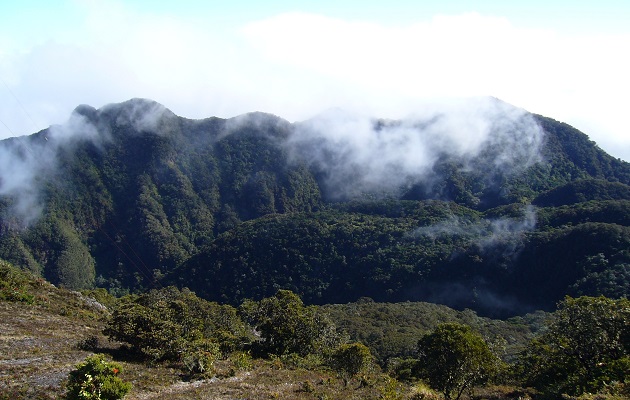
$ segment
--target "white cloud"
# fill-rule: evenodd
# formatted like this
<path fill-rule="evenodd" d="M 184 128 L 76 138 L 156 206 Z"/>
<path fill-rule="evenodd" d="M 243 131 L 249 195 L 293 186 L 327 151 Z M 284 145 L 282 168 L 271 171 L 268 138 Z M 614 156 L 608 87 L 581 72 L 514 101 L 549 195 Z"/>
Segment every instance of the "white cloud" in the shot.
<path fill-rule="evenodd" d="M 480 160 L 478 156 L 483 153 L 484 168 L 489 178 L 486 183 L 491 186 L 498 182 L 492 182 L 495 176 L 507 177 L 541 160 L 540 149 L 542 142 L 542 132 L 533 118 L 522 110 L 492 98 L 482 97 L 457 102 L 451 101 L 426 108 L 401 123 L 385 122 L 376 126 L 371 118 L 338 110 L 332 110 L 297 125 L 296 134 L 289 139 L 288 148 L 300 160 L 305 160 L 323 174 L 326 195 L 339 198 L 351 198 L 365 194 L 389 196 L 393 193 L 397 195 L 415 185 L 421 184 L 430 196 L 436 198 L 449 197 L 432 186 L 435 182 L 444 182 L 444 177 L 436 166 L 441 156 L 448 155 L 460 161 L 467 168 L 478 169 Z"/>
<path fill-rule="evenodd" d="M 355 92 L 358 98 L 357 104 L 366 104 L 379 111 L 403 114 L 411 112 L 420 102 L 441 97 L 491 95 L 538 113 L 571 123 L 582 129 L 607 150 L 630 160 L 630 133 L 625 127 L 625 112 L 630 84 L 626 71 L 630 70 L 630 55 L 622 49 L 630 48 L 630 35 L 564 36 L 551 30 L 517 28 L 504 18 L 483 16 L 475 13 L 453 16 L 439 16 L 427 21 L 403 27 L 351 22 L 313 15 L 295 13 L 281 15 L 251 24 L 244 29 L 244 34 L 268 61 L 280 65 L 289 65 L 306 73 L 323 75 L 340 85 L 330 90 Z"/>
<path fill-rule="evenodd" d="M 576 125 L 612 154 L 630 160 L 630 136 L 624 120 L 630 83 L 627 73 L 630 68 L 630 34 L 601 36 L 566 36 L 552 30 L 531 29 L 514 26 L 508 19 L 477 14 L 444 15 L 402 26 L 346 20 L 304 13 L 288 13 L 238 26 L 216 25 L 203 13 L 194 19 L 144 13 L 114 1 L 77 1 L 79 18 L 62 33 L 47 32 L 49 39 L 16 46 L 0 35 L 0 75 L 32 118 L 28 117 L 10 92 L 0 85 L 0 119 L 16 134 L 26 134 L 50 124 L 64 122 L 74 107 L 84 102 L 97 107 L 135 97 L 150 97 L 185 117 L 231 116 L 250 111 L 267 111 L 292 120 L 302 120 L 327 108 L 336 106 L 386 117 L 403 117 L 436 98 L 486 95 L 495 96 L 523 108 Z M 12 135 L 0 125 L 0 137 Z"/>

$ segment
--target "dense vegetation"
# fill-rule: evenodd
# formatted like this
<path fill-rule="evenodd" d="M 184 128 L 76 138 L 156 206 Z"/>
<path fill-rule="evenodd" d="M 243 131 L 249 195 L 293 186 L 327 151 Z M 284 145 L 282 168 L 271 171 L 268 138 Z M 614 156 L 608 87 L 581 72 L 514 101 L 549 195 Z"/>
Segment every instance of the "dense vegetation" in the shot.
<path fill-rule="evenodd" d="M 603 297 L 566 297 L 548 317 L 530 316 L 503 321 L 477 317 L 473 311 L 457 312 L 445 307 L 422 303 L 381 304 L 365 299 L 358 303 L 324 307 L 304 305 L 299 297 L 286 289 L 258 301 L 247 300 L 237 308 L 203 300 L 190 291 L 169 287 L 117 299 L 101 290 L 79 293 L 58 289 L 3 262 L 1 283 L 21 282 L 21 289 L 32 301 L 15 298 L 0 301 L 3 328 L 7 339 L 13 341 L 2 353 L 11 357 L 21 342 L 19 331 L 27 313 L 35 326 L 38 320 L 64 318 L 64 323 L 55 325 L 51 338 L 27 337 L 27 343 L 55 347 L 53 353 L 41 348 L 42 357 L 15 359 L 3 357 L 0 372 L 0 398 L 59 398 L 64 391 L 67 398 L 116 399 L 124 397 L 141 398 L 157 393 L 174 398 L 228 398 L 236 392 L 222 392 L 231 381 L 257 377 L 238 387 L 240 397 L 259 399 L 273 397 L 309 399 L 321 398 L 430 399 L 457 399 L 461 397 L 505 399 L 524 396 L 534 399 L 564 398 L 585 400 L 593 398 L 617 400 L 630 396 L 630 304 L 627 299 L 614 300 Z M 402 332 L 416 326 L 412 340 L 400 353 L 375 355 L 371 349 L 381 349 L 382 340 L 371 334 L 358 341 L 356 333 L 377 320 L 381 328 L 398 326 Z M 85 360 L 66 367 L 57 363 L 82 349 Z M 66 371 L 66 379 L 44 379 L 49 362 L 54 370 Z M 259 392 L 277 378 L 284 395 Z M 77 338 L 77 330 L 85 335 L 79 342 L 58 336 L 63 326 Z M 89 334 L 85 324 L 99 328 L 112 342 L 105 341 L 100 334 Z M 167 387 L 154 377 L 175 374 Z M 183 379 L 204 390 L 190 393 Z M 15 374 L 18 369 L 27 367 L 30 373 Z M 110 304 L 107 309 L 90 295 Z"/>
<path fill-rule="evenodd" d="M 257 298 L 271 295 L 279 287 L 295 290 L 311 303 L 344 303 L 366 296 L 378 301 L 431 301 L 459 308 L 470 307 L 496 316 L 551 307 L 565 295 L 604 295 L 615 297 L 627 295 L 630 281 L 630 231 L 624 225 L 629 208 L 626 201 L 581 203 L 572 207 L 532 209 L 524 207 L 489 211 L 484 215 L 449 203 L 433 202 L 404 202 L 405 216 L 393 215 L 385 210 L 381 216 L 375 210 L 388 204 L 372 204 L 372 213 L 330 211 L 269 216 L 246 223 L 220 236 L 201 254 L 192 258 L 173 274 L 173 282 L 188 286 L 206 298 L 237 303 L 250 296 Z M 533 220 L 539 220 L 538 228 L 533 230 Z"/>
<path fill-rule="evenodd" d="M 531 342 L 520 358 L 516 372 L 521 374 L 524 383 L 558 396 L 564 393 L 575 395 L 597 392 L 619 383 L 627 383 L 630 376 L 630 325 L 628 321 L 630 314 L 630 303 L 627 299 L 611 300 L 604 297 L 592 298 L 582 297 L 575 299 L 567 297 L 560 305 L 548 326 L 548 330 Z"/>
<path fill-rule="evenodd" d="M 436 144 L 432 164 L 409 175 L 396 163 L 376 167 L 353 160 L 357 150 L 323 136 L 309 136 L 312 123 L 291 124 L 273 115 L 254 113 L 226 120 L 215 118 L 194 121 L 178 117 L 155 102 L 136 99 L 97 110 L 80 105 L 67 124 L 29 136 L 1 141 L 0 152 L 22 169 L 17 184 L 3 170 L 0 194 L 0 257 L 52 282 L 73 289 L 105 288 L 117 296 L 172 284 L 189 288 L 204 298 L 237 306 L 248 297 L 257 300 L 274 295 L 279 288 L 293 290 L 308 304 L 344 303 L 368 296 L 378 302 L 429 301 L 461 309 L 470 308 L 490 316 L 511 316 L 540 309 L 550 310 L 568 294 L 620 298 L 630 293 L 629 213 L 630 165 L 607 155 L 583 134 L 569 126 L 541 116 L 526 116 L 544 131 L 539 147 L 518 142 L 520 125 L 506 125 L 501 121 L 475 154 L 450 153 Z M 416 129 L 419 136 L 437 120 L 414 122 L 377 120 L 371 128 L 375 137 L 398 134 L 397 127 Z"/>

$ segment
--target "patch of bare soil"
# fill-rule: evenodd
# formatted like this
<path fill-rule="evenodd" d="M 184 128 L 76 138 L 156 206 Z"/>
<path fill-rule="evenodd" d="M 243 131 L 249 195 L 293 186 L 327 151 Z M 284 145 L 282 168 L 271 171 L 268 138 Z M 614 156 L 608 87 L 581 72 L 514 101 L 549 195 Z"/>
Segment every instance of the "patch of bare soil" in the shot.
<path fill-rule="evenodd" d="M 2 301 L 0 305 L 0 398 L 58 398 L 63 381 L 71 370 L 90 353 L 79 349 L 77 344 L 88 336 L 100 335 L 101 323 L 97 318 L 80 318 L 70 303 L 82 300 L 75 294 L 68 292 L 68 308 L 60 309 L 50 302 L 40 301 L 33 305 Z"/>

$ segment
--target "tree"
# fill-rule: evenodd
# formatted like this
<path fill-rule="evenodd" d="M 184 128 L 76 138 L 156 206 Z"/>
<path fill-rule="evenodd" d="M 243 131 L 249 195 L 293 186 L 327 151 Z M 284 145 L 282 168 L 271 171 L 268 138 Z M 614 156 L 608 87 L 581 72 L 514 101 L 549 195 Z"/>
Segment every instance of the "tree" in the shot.
<path fill-rule="evenodd" d="M 241 307 L 241 311 L 245 318 L 260 334 L 261 339 L 259 343 L 261 352 L 265 355 L 273 354 L 280 355 L 295 353 L 301 356 L 334 348 L 339 345 L 341 339 L 334 325 L 327 316 L 312 306 L 305 306 L 299 296 L 288 290 L 279 290 L 274 296 L 263 299 L 259 302 L 245 301 Z"/>
<path fill-rule="evenodd" d="M 186 328 L 173 320 L 175 313 L 173 302 L 157 302 L 147 307 L 141 303 L 142 297 L 135 300 L 131 298 L 123 299 L 114 309 L 104 333 L 112 339 L 126 342 L 137 352 L 156 360 L 165 359 L 177 359 L 183 350 L 186 338 L 184 332 Z"/>
<path fill-rule="evenodd" d="M 596 392 L 605 388 L 609 390 L 615 386 L 623 387 L 628 381 L 630 374 L 630 300 L 626 299 L 613 300 L 603 297 L 584 297 L 577 298 L 566 297 L 559 305 L 558 309 L 548 323 L 545 333 L 531 341 L 528 347 L 520 356 L 517 366 L 518 370 L 524 377 L 524 384 L 554 395 L 566 394 L 577 395 L 587 392 Z"/>
<path fill-rule="evenodd" d="M 447 400 L 454 398 L 459 399 L 466 389 L 470 389 L 473 385 L 483 383 L 496 372 L 499 361 L 482 337 L 468 326 L 455 323 L 437 325 L 433 332 L 422 337 L 418 343 L 420 371 L 420 377 L 426 380 L 430 386 L 443 393 Z"/>
<path fill-rule="evenodd" d="M 188 353 L 199 350 L 207 354 L 207 347 L 214 348 L 209 342 L 219 343 L 223 351 L 228 352 L 235 350 L 246 338 L 245 326 L 232 307 L 209 302 L 199 298 L 193 293 L 185 289 L 181 291 L 174 287 L 168 287 L 158 290 L 153 290 L 140 296 L 123 298 L 113 310 L 112 315 L 104 331 L 106 335 L 115 340 L 126 342 L 136 351 L 155 360 L 166 359 L 181 361 Z"/>

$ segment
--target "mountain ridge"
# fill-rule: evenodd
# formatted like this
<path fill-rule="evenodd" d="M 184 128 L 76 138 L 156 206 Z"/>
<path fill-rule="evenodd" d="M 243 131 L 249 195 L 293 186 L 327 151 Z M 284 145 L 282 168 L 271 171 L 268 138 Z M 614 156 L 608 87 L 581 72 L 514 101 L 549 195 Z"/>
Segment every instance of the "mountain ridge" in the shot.
<path fill-rule="evenodd" d="M 468 108 L 421 113 L 412 120 L 388 121 L 346 115 L 293 123 L 271 114 L 255 112 L 227 119 L 213 117 L 195 120 L 179 117 L 160 104 L 143 98 L 97 108 L 80 104 L 67 123 L 30 136 L 0 141 L 0 219 L 0 257 L 70 288 L 105 287 L 116 293 L 147 288 L 170 280 L 191 288 L 203 281 L 216 282 L 217 243 L 225 243 L 223 267 L 235 275 L 222 283 L 221 292 L 234 302 L 249 296 L 268 296 L 279 287 L 290 287 L 310 301 L 324 303 L 333 298 L 303 296 L 337 282 L 346 302 L 369 294 L 380 300 L 442 300 L 447 293 L 463 292 L 447 305 L 474 308 L 491 314 L 545 308 L 572 291 L 627 293 L 630 257 L 620 246 L 625 243 L 626 233 L 613 234 L 610 216 L 576 236 L 587 237 L 590 232 L 607 238 L 606 245 L 593 254 L 580 252 L 584 258 L 559 268 L 575 272 L 575 279 L 549 295 L 529 298 L 526 289 L 511 293 L 508 287 L 519 284 L 516 276 L 543 286 L 538 276 L 521 275 L 528 269 L 520 255 L 534 264 L 547 265 L 534 255 L 538 245 L 548 239 L 547 256 L 557 238 L 540 227 L 517 228 L 529 217 L 523 204 L 534 204 L 536 220 L 558 205 L 574 207 L 572 220 L 581 221 L 585 201 L 621 201 L 630 193 L 630 164 L 607 155 L 581 132 L 547 117 L 530 114 L 501 102 L 483 101 Z M 284 281 L 287 276 L 313 267 L 300 261 L 322 238 L 280 227 L 285 223 L 298 227 L 317 226 L 341 257 L 316 256 L 326 275 L 310 271 L 303 287 Z M 246 247 L 270 237 L 263 229 L 279 230 L 277 240 L 294 243 L 267 254 L 270 260 L 290 260 L 277 277 L 273 269 Z M 263 291 L 252 290 L 260 281 L 242 287 L 237 274 L 268 280 Z M 587 261 L 602 252 L 607 265 L 593 266 Z M 493 309 L 491 298 L 516 304 L 511 307 Z M 607 289 L 601 283 L 611 272 L 618 283 Z M 485 248 L 493 241 L 501 245 L 493 257 Z M 606 213 L 626 213 L 623 203 L 618 208 L 608 207 Z M 271 214 L 271 226 L 255 222 Z M 382 230 L 388 226 L 393 239 L 384 237 Z M 247 226 L 262 226 L 260 230 L 241 231 Z M 216 294 L 195 288 L 213 300 Z M 369 252 L 352 250 L 362 243 Z M 410 231 L 424 233 L 409 240 Z M 193 261 L 206 258 L 205 264 L 193 265 Z M 610 242 L 616 234 L 624 240 Z M 238 241 L 226 241 L 230 234 Z"/>

